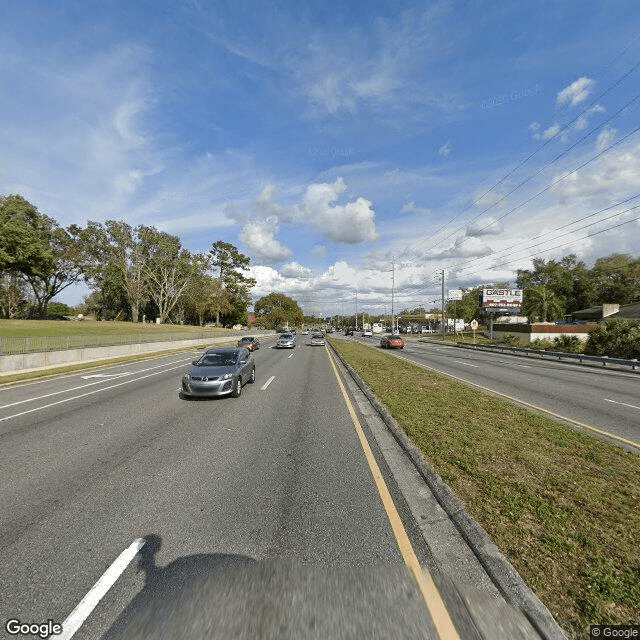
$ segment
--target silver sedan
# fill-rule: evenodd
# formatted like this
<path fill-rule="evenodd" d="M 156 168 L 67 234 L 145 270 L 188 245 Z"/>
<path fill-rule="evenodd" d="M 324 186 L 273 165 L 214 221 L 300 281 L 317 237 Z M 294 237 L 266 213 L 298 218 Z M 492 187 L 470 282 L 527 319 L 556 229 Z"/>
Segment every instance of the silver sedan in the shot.
<path fill-rule="evenodd" d="M 192 362 L 192 366 L 182 377 L 182 394 L 183 398 L 198 397 L 212 397 L 230 395 L 237 398 L 241 395 L 243 384 L 255 382 L 255 360 L 247 348 L 213 348 L 208 350 L 197 359 Z"/>

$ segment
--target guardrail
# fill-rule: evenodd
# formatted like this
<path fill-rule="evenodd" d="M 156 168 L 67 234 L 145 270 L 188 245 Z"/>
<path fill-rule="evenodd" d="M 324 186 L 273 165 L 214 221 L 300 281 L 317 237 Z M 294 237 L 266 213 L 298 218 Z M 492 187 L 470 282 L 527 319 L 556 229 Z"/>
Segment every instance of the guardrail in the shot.
<path fill-rule="evenodd" d="M 92 335 L 44 336 L 14 337 L 10 336 L 0 338 L 0 356 L 59 351 L 96 347 L 106 347 L 120 345 L 124 345 L 204 339 L 222 334 L 216 331 L 204 332 L 156 333 L 145 333 L 125 335 L 114 334 Z"/>
<path fill-rule="evenodd" d="M 503 353 L 508 352 L 515 354 L 532 355 L 544 358 L 545 356 L 553 358 L 571 360 L 576 360 L 581 363 L 597 363 L 605 366 L 609 365 L 630 366 L 634 371 L 640 366 L 640 362 L 636 359 L 630 360 L 624 359 L 612 358 L 605 356 L 593 356 L 582 354 L 575 354 L 562 352 L 528 349 L 524 348 L 495 345 L 468 345 L 458 344 L 457 347 L 489 351 L 495 351 Z"/>

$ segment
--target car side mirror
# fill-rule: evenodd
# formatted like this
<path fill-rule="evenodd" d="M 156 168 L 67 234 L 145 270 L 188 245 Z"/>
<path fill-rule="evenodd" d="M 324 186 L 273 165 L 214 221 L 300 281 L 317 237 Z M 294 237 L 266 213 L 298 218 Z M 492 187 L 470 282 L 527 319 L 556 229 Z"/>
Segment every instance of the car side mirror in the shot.
<path fill-rule="evenodd" d="M 197 365 L 199 362 L 199 360 L 197 359 L 192 361 L 192 365 Z"/>

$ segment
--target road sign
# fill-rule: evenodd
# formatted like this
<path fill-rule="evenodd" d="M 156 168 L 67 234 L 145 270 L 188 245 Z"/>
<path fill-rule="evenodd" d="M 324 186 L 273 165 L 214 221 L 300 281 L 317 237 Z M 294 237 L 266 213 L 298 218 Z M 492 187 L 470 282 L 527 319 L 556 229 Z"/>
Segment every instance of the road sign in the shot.
<path fill-rule="evenodd" d="M 478 323 L 477 320 L 473 319 L 470 324 L 471 328 L 475 331 L 478 327 Z"/>

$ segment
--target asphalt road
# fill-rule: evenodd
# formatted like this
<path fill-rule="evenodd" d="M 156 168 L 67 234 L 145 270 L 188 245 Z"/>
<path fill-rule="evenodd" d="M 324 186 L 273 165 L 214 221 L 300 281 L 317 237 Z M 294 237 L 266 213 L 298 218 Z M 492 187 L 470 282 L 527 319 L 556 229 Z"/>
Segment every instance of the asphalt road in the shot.
<path fill-rule="evenodd" d="M 455 377 L 553 413 L 558 416 L 607 433 L 618 438 L 609 440 L 615 444 L 636 443 L 635 452 L 640 448 L 640 375 L 633 372 L 576 365 L 565 361 L 556 361 L 463 349 L 431 342 L 423 342 L 408 336 L 403 350 L 389 352 Z M 379 339 L 355 337 L 359 341 L 374 346 L 379 346 Z M 588 434 L 603 437 L 595 431 L 584 429 Z"/>
<path fill-rule="evenodd" d="M 302 335 L 295 350 L 273 350 L 268 341 L 255 353 L 257 382 L 245 386 L 240 399 L 184 400 L 179 397 L 180 378 L 196 352 L 161 357 L 0 388 L 0 636 L 11 637 L 3 626 L 10 618 L 26 623 L 63 622 L 121 553 L 142 537 L 146 544 L 86 619 L 74 638 L 200 637 L 437 638 L 434 623 L 416 579 L 407 567 L 325 348 L 306 347 Z M 424 566 L 429 551 L 419 538 L 411 538 L 418 561 Z M 383 471 L 396 504 L 404 502 L 383 464 Z"/>

